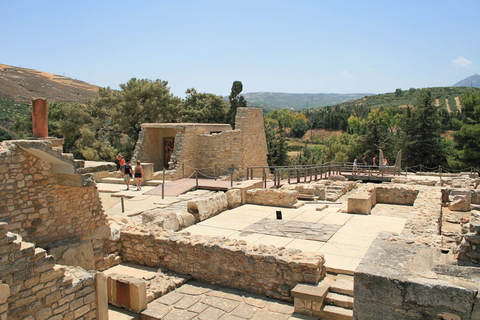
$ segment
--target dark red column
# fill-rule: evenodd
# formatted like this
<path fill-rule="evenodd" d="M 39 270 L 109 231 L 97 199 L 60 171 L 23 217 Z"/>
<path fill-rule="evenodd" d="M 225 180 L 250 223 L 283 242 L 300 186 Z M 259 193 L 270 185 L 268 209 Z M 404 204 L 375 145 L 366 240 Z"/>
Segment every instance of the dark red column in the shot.
<path fill-rule="evenodd" d="M 40 99 L 32 99 L 32 121 L 33 137 L 38 138 L 44 138 L 48 137 L 48 116 L 47 99 L 38 98 Z"/>

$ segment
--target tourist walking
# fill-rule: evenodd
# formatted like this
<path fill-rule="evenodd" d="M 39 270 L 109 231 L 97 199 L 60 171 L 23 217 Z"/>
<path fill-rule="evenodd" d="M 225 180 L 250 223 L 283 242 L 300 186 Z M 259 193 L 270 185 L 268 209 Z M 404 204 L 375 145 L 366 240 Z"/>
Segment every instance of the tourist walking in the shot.
<path fill-rule="evenodd" d="M 352 173 L 356 174 L 358 169 L 357 170 L 358 163 L 357 165 L 358 160 L 358 157 L 357 156 L 354 160 L 353 165 Z"/>
<path fill-rule="evenodd" d="M 130 164 L 130 160 L 127 159 L 122 171 L 123 171 L 124 179 L 125 185 L 126 183 L 127 189 L 125 190 L 129 190 L 130 181 L 132 177 L 132 168 Z"/>
<path fill-rule="evenodd" d="M 143 168 L 142 168 L 140 160 L 137 160 L 137 164 L 135 167 L 134 172 L 134 176 L 136 184 L 137 190 L 141 190 L 141 183 L 143 175 Z"/>
<path fill-rule="evenodd" d="M 125 163 L 125 160 L 123 156 L 119 153 L 118 155 L 117 153 L 116 159 L 119 160 L 119 171 L 123 172 L 123 167 Z"/>
<path fill-rule="evenodd" d="M 365 153 L 362 158 L 362 167 L 364 174 L 366 174 L 367 168 L 367 159 Z"/>
<path fill-rule="evenodd" d="M 384 172 L 385 174 L 386 172 L 387 166 L 389 165 L 388 162 L 387 158 L 385 157 L 384 157 L 382 165 L 382 177 Z"/>

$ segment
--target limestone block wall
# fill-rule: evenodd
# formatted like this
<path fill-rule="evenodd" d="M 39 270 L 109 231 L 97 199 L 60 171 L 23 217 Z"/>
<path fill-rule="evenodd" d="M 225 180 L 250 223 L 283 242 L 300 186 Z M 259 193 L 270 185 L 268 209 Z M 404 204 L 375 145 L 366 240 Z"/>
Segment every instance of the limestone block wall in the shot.
<path fill-rule="evenodd" d="M 215 173 L 215 164 L 217 167 L 217 174 L 225 174 L 231 168 L 237 169 L 234 173 L 238 175 L 239 171 L 242 167 L 242 158 L 243 154 L 242 145 L 243 132 L 236 130 L 209 135 L 198 135 L 196 138 L 196 146 L 195 150 L 196 166 L 205 174 L 213 177 Z"/>
<path fill-rule="evenodd" d="M 245 175 L 247 167 L 254 166 L 268 166 L 267 159 L 267 148 L 265 131 L 263 113 L 263 109 L 251 108 L 238 108 L 237 111 L 235 128 L 242 130 L 242 152 L 243 152 L 241 164 L 239 169 L 242 175 Z M 256 178 L 261 178 L 261 171 L 255 170 L 259 172 L 254 172 L 254 175 L 257 174 Z"/>
<path fill-rule="evenodd" d="M 52 171 L 52 165 L 24 151 L 20 148 L 0 152 L 0 180 L 5 182 L 0 185 L 0 221 L 9 223 L 10 231 L 18 233 L 27 241 L 43 246 L 56 241 L 71 239 L 88 239 L 91 233 L 106 226 L 106 219 L 96 186 L 80 187 L 75 187 L 57 184 L 57 177 Z"/>
<path fill-rule="evenodd" d="M 64 266 L 56 265 L 53 256 L 46 256 L 46 251 L 40 248 L 36 248 L 32 243 L 23 242 L 20 236 L 9 232 L 7 223 L 0 223 L 0 247 L 2 254 L 0 261 L 0 281 L 10 287 L 10 295 L 7 300 L 7 310 L 2 309 L 1 313 L 6 313 L 7 317 L 1 319 L 49 319 L 53 320 L 70 319 L 99 319 L 96 312 L 97 300 L 95 282 L 95 274 L 86 272 L 82 269 L 70 268 Z"/>
<path fill-rule="evenodd" d="M 149 266 L 166 268 L 176 272 L 190 275 L 196 279 L 218 285 L 240 289 L 265 295 L 287 301 L 291 301 L 290 291 L 298 283 L 318 283 L 325 275 L 324 259 L 322 254 L 312 255 L 305 255 L 299 250 L 284 249 L 280 250 L 272 246 L 247 246 L 245 241 L 230 240 L 224 237 L 192 236 L 187 233 L 177 233 L 155 234 L 147 230 L 130 230 L 121 232 L 122 252 L 122 258 L 126 261 Z"/>
<path fill-rule="evenodd" d="M 0 149 L 0 191 L 0 222 L 7 222 L 9 231 L 20 234 L 27 241 L 46 248 L 51 244 L 60 241 L 77 241 L 97 239 L 101 242 L 110 235 L 110 231 L 96 185 L 91 181 L 87 181 L 86 185 L 82 186 L 82 175 L 65 175 L 53 173 L 51 164 L 14 145 L 10 145 L 9 148 Z M 96 262 L 102 259 L 103 249 L 100 245 L 95 247 Z"/>
<path fill-rule="evenodd" d="M 202 173 L 209 176 L 213 176 L 215 172 L 214 166 L 222 167 L 223 169 L 236 168 L 235 175 L 240 176 L 245 176 L 247 166 L 267 166 L 267 149 L 264 125 L 263 110 L 254 108 L 238 108 L 236 118 L 236 130 L 232 130 L 229 124 L 142 124 L 142 128 L 134 153 L 134 159 L 139 159 L 143 162 L 153 162 L 155 170 L 162 170 L 163 152 L 162 142 L 164 137 L 175 137 L 174 149 L 171 159 L 173 165 L 172 169 L 176 169 L 175 178 L 180 178 L 185 174 L 186 178 L 193 173 L 195 168 L 201 169 Z M 262 174 L 259 170 L 256 174 Z"/>

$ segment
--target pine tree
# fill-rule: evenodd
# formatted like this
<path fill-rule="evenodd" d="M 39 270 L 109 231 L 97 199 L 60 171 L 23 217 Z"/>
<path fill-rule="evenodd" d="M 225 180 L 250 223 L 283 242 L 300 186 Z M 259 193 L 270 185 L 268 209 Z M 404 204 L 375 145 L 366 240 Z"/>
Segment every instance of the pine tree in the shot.
<path fill-rule="evenodd" d="M 406 160 L 406 164 L 411 166 L 420 164 L 432 168 L 445 163 L 446 159 L 444 150 L 445 150 L 441 135 L 442 131 L 438 109 L 434 104 L 430 89 L 422 89 L 419 95 L 419 105 L 414 108 L 411 113 L 411 118 L 407 116 L 403 125 L 406 136 L 405 150 Z"/>

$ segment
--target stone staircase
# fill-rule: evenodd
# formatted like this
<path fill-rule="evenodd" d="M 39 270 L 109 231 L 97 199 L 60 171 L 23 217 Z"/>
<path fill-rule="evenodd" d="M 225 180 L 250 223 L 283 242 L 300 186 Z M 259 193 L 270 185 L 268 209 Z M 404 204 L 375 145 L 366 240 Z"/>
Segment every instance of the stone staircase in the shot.
<path fill-rule="evenodd" d="M 353 319 L 353 291 L 354 285 L 353 276 L 342 274 L 329 274 L 317 285 L 298 284 L 292 291 L 294 302 L 295 313 L 303 314 L 308 316 L 312 316 L 326 320 L 349 320 Z"/>

